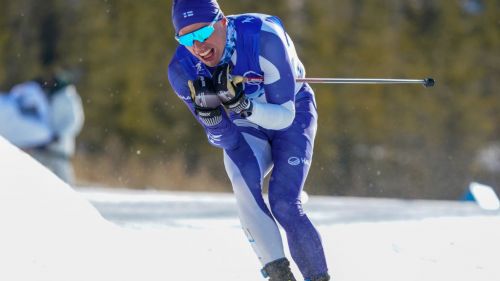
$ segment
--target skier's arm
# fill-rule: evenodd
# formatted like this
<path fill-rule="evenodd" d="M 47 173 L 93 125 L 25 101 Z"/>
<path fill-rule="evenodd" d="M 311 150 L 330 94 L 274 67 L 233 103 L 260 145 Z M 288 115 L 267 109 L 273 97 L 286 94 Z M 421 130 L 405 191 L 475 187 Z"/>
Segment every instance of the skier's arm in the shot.
<path fill-rule="evenodd" d="M 264 89 L 267 103 L 260 103 L 254 100 L 253 105 L 252 115 L 247 119 L 265 128 L 277 130 L 286 128 L 291 125 L 295 116 L 295 107 L 294 103 L 295 87 L 295 76 L 292 61 L 295 57 L 293 45 L 281 26 L 276 22 L 267 20 L 263 23 L 263 27 L 260 37 L 260 49 L 259 60 L 260 66 L 264 74 Z"/>
<path fill-rule="evenodd" d="M 168 74 L 170 83 L 175 92 L 178 96 L 187 106 L 195 118 L 205 130 L 208 140 L 213 146 L 225 149 L 232 149 L 236 147 L 241 136 L 241 135 L 235 126 L 230 120 L 222 108 L 222 119 L 216 125 L 207 125 L 201 120 L 199 115 L 195 112 L 195 105 L 191 97 L 188 82 L 190 79 L 186 73 L 182 69 L 180 65 L 174 62 L 169 65 Z"/>

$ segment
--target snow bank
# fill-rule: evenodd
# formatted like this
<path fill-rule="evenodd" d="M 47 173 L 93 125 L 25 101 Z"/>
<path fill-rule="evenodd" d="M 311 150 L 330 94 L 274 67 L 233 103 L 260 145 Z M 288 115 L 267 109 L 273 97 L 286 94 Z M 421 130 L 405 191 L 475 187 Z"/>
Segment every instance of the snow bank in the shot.
<path fill-rule="evenodd" d="M 37 280 L 57 281 L 140 280 L 166 280 L 168 267 L 165 263 L 167 252 L 158 245 L 143 242 L 144 237 L 133 231 L 119 228 L 103 219 L 94 207 L 82 197 L 36 161 L 0 137 L 0 280 L 18 281 Z"/>
<path fill-rule="evenodd" d="M 91 199 L 105 216 L 128 228 L 121 228 L 106 221 L 92 205 L 31 158 L 0 138 L 0 281 L 153 281 L 157 280 L 208 281 L 250 281 L 263 280 L 259 272 L 260 265 L 239 226 L 234 210 L 234 198 L 228 195 L 224 196 L 213 195 L 127 192 L 123 194 L 108 190 L 83 194 Z M 456 202 L 402 201 L 318 198 L 312 197 L 306 208 L 316 222 L 322 236 L 328 261 L 334 281 L 444 281 L 500 281 L 500 213 L 478 214 L 476 205 Z M 342 217 L 350 218 L 348 224 L 332 218 L 342 209 Z M 348 213 L 360 213 L 369 218 L 369 222 L 359 222 L 358 217 Z M 392 213 L 406 214 L 407 220 L 402 216 L 393 217 Z M 293 266 L 294 271 L 300 280 L 297 268 Z"/>

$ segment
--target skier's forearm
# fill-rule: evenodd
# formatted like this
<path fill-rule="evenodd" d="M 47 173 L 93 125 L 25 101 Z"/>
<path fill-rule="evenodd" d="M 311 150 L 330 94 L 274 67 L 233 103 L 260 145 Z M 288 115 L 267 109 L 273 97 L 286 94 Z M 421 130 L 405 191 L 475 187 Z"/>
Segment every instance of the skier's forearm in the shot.
<path fill-rule="evenodd" d="M 236 125 L 233 124 L 225 114 L 223 114 L 222 121 L 218 124 L 214 126 L 204 126 L 208 141 L 212 145 L 219 148 L 226 149 L 232 149 L 238 145 L 239 139 L 241 136 L 240 132 L 237 130 Z"/>
<path fill-rule="evenodd" d="M 281 105 L 274 104 L 254 102 L 253 107 L 252 115 L 247 118 L 250 121 L 264 128 L 268 129 L 277 130 L 284 129 L 290 126 L 294 120 L 295 114 L 295 110 L 293 102 L 291 101 Z"/>
<path fill-rule="evenodd" d="M 226 149 L 230 149 L 234 148 L 237 144 L 241 135 L 234 124 L 230 120 L 226 113 L 222 111 L 222 120 L 215 125 L 211 126 L 202 121 L 195 111 L 194 104 L 191 100 L 184 100 L 185 103 L 194 117 L 198 122 L 204 129 L 208 140 L 210 144 L 218 148 Z"/>

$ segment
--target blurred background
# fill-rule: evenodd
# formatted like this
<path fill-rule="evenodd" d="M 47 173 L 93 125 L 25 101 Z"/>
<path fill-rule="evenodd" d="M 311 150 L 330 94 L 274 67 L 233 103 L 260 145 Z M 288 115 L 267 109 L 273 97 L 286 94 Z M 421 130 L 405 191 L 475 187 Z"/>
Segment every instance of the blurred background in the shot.
<path fill-rule="evenodd" d="M 318 103 L 319 123 L 313 163 L 305 189 L 311 194 L 432 199 L 460 199 L 471 181 L 478 181 L 500 189 L 500 2 L 496 0 L 378 0 L 298 0 L 240 1 L 218 0 L 226 15 L 250 12 L 258 12 L 280 16 L 293 40 L 309 77 L 436 78 L 436 87 L 427 89 L 417 85 L 313 85 Z M 97 184 L 143 189 L 230 191 L 231 187 L 224 170 L 221 151 L 209 145 L 203 131 L 182 102 L 172 91 L 167 79 L 167 65 L 177 45 L 170 19 L 170 1 L 160 0 L 137 1 L 129 0 L 0 0 L 0 92 L 7 92 L 14 85 L 41 75 L 49 69 L 60 67 L 71 70 L 84 107 L 85 125 L 77 140 L 74 162 L 77 185 Z"/>

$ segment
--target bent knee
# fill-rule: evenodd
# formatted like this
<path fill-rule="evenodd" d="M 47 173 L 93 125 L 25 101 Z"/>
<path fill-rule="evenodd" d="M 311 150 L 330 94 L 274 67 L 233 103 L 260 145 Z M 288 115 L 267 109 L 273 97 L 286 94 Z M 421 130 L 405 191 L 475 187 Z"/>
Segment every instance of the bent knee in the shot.
<path fill-rule="evenodd" d="M 303 216 L 304 214 L 302 207 L 302 205 L 299 200 L 294 201 L 278 200 L 271 200 L 270 205 L 272 214 L 281 225 L 286 228 L 289 225 L 291 225 Z"/>

